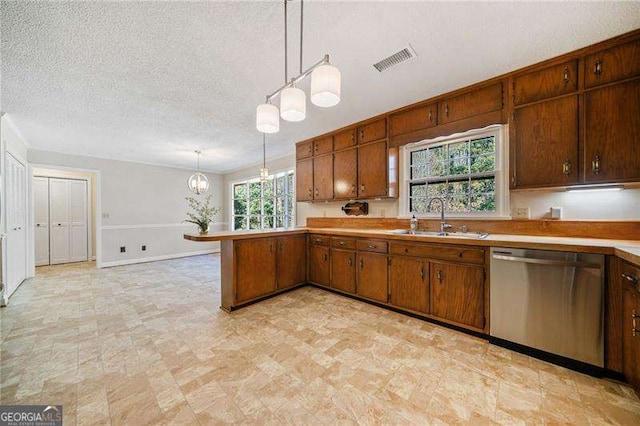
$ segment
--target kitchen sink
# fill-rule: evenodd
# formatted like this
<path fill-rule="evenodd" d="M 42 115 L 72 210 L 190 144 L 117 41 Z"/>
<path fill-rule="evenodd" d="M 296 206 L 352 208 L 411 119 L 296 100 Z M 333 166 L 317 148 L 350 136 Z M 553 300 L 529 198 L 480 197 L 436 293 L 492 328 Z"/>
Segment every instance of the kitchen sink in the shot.
<path fill-rule="evenodd" d="M 433 231 L 414 231 L 404 229 L 394 230 L 388 232 L 395 235 L 411 235 L 420 236 L 443 237 L 461 238 L 474 239 L 484 239 L 488 237 L 489 233 L 473 233 L 451 232 L 445 232 L 445 233 Z"/>

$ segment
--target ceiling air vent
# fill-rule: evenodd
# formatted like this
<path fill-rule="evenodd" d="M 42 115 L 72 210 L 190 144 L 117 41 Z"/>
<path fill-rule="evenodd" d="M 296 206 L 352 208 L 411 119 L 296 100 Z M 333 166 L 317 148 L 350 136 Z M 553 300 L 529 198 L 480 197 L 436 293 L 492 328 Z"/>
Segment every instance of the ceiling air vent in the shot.
<path fill-rule="evenodd" d="M 413 48 L 409 44 L 406 47 L 384 59 L 378 62 L 373 65 L 379 72 L 385 71 L 403 62 L 407 61 L 416 57 L 417 56 Z"/>

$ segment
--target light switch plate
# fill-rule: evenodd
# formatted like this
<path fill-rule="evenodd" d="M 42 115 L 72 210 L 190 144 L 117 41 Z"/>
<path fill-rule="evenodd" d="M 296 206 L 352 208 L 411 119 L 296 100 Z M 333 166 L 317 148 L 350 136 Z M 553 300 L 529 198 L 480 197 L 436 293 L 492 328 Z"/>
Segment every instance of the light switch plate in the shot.
<path fill-rule="evenodd" d="M 561 219 L 562 217 L 562 207 L 551 207 L 550 210 L 550 215 L 551 219 Z"/>
<path fill-rule="evenodd" d="M 515 219 L 530 219 L 530 207 L 515 207 L 512 212 L 512 218 Z"/>

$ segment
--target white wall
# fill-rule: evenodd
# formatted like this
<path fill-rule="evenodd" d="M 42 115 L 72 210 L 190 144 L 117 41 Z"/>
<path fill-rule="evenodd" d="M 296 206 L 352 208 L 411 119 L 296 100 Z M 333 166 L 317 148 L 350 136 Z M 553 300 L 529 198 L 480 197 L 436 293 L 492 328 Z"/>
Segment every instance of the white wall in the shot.
<path fill-rule="evenodd" d="M 102 266 L 112 266 L 140 261 L 183 256 L 219 250 L 219 243 L 201 243 L 184 240 L 182 234 L 198 232 L 194 225 L 182 223 L 188 209 L 185 197 L 193 194 L 187 189 L 186 182 L 193 171 L 152 165 L 79 156 L 36 150 L 29 150 L 29 161 L 37 164 L 96 170 L 100 174 L 100 210 L 97 214 L 101 225 L 97 232 L 101 232 L 100 246 Z M 222 175 L 208 174 L 211 185 L 206 195 L 213 195 L 214 205 L 223 207 L 223 198 Z M 214 220 L 212 231 L 224 228 L 221 212 Z M 126 253 L 119 252 L 121 245 L 126 247 Z M 141 251 L 141 245 L 146 245 L 147 251 Z"/>

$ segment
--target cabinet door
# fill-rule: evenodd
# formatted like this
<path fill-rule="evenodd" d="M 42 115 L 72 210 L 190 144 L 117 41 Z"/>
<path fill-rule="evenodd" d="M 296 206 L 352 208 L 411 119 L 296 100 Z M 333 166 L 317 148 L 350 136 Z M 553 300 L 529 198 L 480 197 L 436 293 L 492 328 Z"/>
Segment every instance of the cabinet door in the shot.
<path fill-rule="evenodd" d="M 311 141 L 306 141 L 308 142 L 303 142 L 296 145 L 296 159 L 300 159 L 307 158 L 311 157 L 313 154 L 313 142 Z"/>
<path fill-rule="evenodd" d="M 335 289 L 354 294 L 356 293 L 355 255 L 355 251 L 350 251 L 331 249 L 331 287 Z"/>
<path fill-rule="evenodd" d="M 313 159 L 310 158 L 296 162 L 296 201 L 313 201 Z"/>
<path fill-rule="evenodd" d="M 385 303 L 388 301 L 388 265 L 387 256 L 383 254 L 357 252 L 357 294 L 363 297 Z"/>
<path fill-rule="evenodd" d="M 309 249 L 309 281 L 316 284 L 326 286 L 330 286 L 330 250 L 328 247 L 315 245 L 311 245 Z"/>
<path fill-rule="evenodd" d="M 481 329 L 484 325 L 484 272 L 482 267 L 459 265 L 436 262 L 432 262 L 430 266 L 430 291 L 431 313 L 435 316 L 451 321 Z"/>
<path fill-rule="evenodd" d="M 585 93 L 585 140 L 584 152 L 585 182 L 611 182 L 636 180 L 640 179 L 640 113 L 640 79 L 629 82 L 610 86 Z"/>
<path fill-rule="evenodd" d="M 623 374 L 636 391 L 640 393 L 640 294 L 638 284 L 633 285 L 625 285 L 625 290 L 623 296 L 623 328 L 622 332 L 623 344 Z"/>
<path fill-rule="evenodd" d="M 325 154 L 332 152 L 333 148 L 333 136 L 326 136 L 314 140 L 313 143 L 314 151 L 314 155 L 318 155 Z"/>
<path fill-rule="evenodd" d="M 573 60 L 568 62 L 519 76 L 514 78 L 513 88 L 514 92 L 513 97 L 515 105 L 519 105 L 566 94 L 573 92 L 577 90 L 577 60 Z"/>
<path fill-rule="evenodd" d="M 576 183 L 578 179 L 578 96 L 572 96 L 523 107 L 514 111 L 515 139 L 512 144 L 512 148 L 515 152 L 515 171 L 512 171 L 511 187 L 540 187 L 556 185 L 567 185 Z M 515 186 L 513 177 L 515 173 Z"/>
<path fill-rule="evenodd" d="M 433 127 L 437 124 L 437 106 L 436 103 L 418 107 L 392 115 L 390 118 L 390 136 L 394 136 L 428 128 Z"/>
<path fill-rule="evenodd" d="M 636 40 L 631 42 L 589 55 L 585 59 L 585 87 L 587 88 L 640 75 L 640 40 Z"/>
<path fill-rule="evenodd" d="M 502 109 L 502 82 L 489 86 L 480 88 L 464 94 L 447 99 L 439 103 L 438 123 L 443 124 L 467 118 Z"/>
<path fill-rule="evenodd" d="M 295 235 L 278 238 L 277 267 L 277 290 L 291 287 L 306 282 L 306 235 Z"/>
<path fill-rule="evenodd" d="M 349 199 L 357 197 L 357 176 L 358 172 L 357 153 L 357 147 L 343 151 L 335 152 L 333 162 L 334 166 L 334 177 L 333 181 L 334 187 L 334 197 L 337 199 Z"/>
<path fill-rule="evenodd" d="M 314 200 L 331 200 L 333 197 L 333 155 L 329 154 L 313 158 L 313 172 L 314 194 Z"/>
<path fill-rule="evenodd" d="M 256 239 L 239 240 L 234 242 L 236 279 L 236 304 L 263 296 L 276 291 L 276 239 L 272 238 L 260 238 Z"/>
<path fill-rule="evenodd" d="M 351 129 L 334 135 L 334 150 L 339 150 L 348 148 L 356 145 L 356 129 Z"/>
<path fill-rule="evenodd" d="M 386 125 L 386 118 L 378 120 L 359 127 L 358 143 L 362 144 L 386 138 L 387 134 Z"/>
<path fill-rule="evenodd" d="M 388 192 L 388 169 L 387 146 L 386 141 L 381 141 L 358 147 L 358 181 L 359 185 L 358 192 L 358 197 L 377 197 L 386 196 Z"/>
<path fill-rule="evenodd" d="M 427 313 L 429 306 L 429 262 L 418 258 L 394 256 L 390 258 L 389 281 L 389 291 L 390 303 L 395 306 L 408 309 L 419 312 Z"/>

